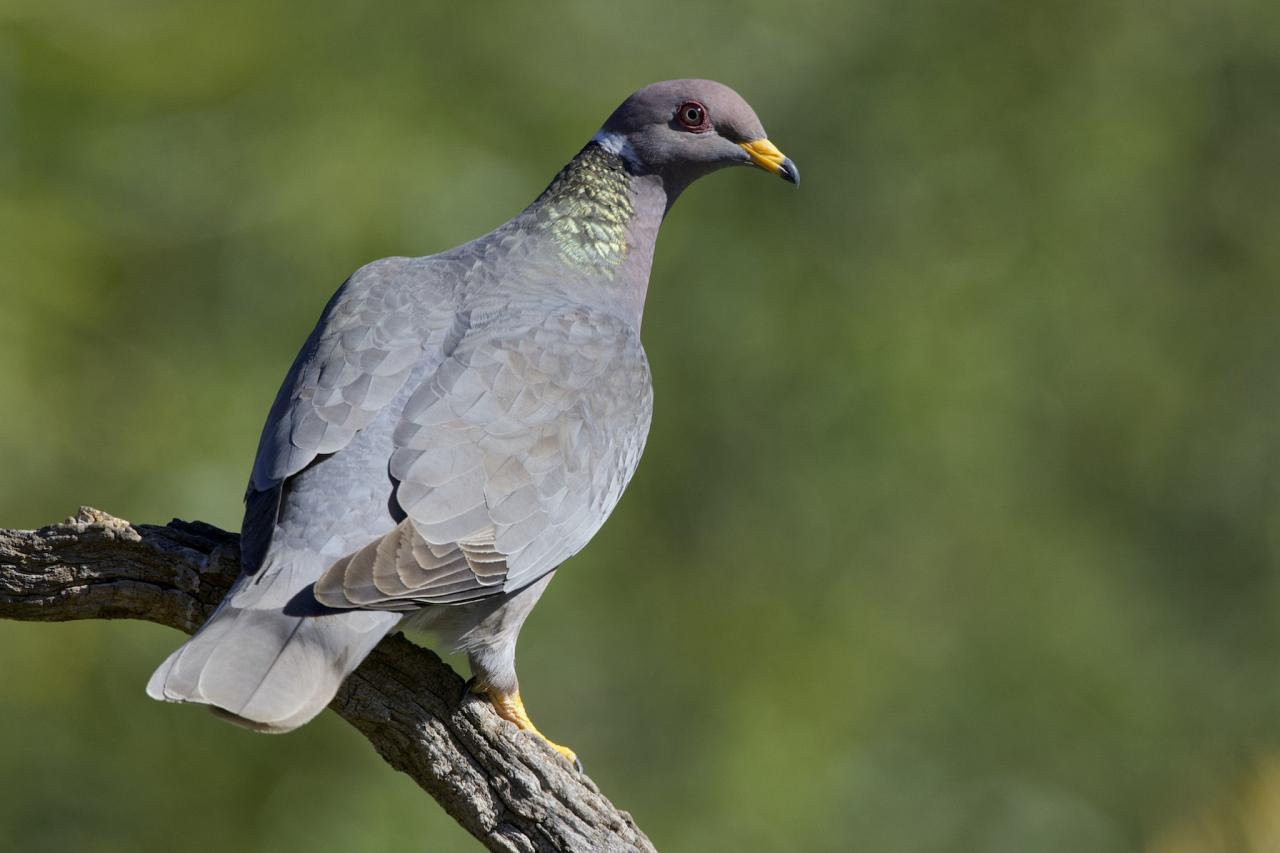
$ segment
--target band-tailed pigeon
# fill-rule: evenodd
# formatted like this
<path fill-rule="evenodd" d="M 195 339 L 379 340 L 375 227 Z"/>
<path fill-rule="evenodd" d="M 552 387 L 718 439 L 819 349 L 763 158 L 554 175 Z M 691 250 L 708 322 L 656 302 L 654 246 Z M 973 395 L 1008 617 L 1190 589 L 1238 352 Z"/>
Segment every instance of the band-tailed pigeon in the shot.
<path fill-rule="evenodd" d="M 536 734 L 521 701 L 514 664 L 515 642 L 524 620 L 561 564 L 585 545 L 608 518 L 637 466 L 650 424 L 652 384 L 638 332 L 659 224 L 677 197 L 693 180 L 728 165 L 753 165 L 798 184 L 798 169 L 769 142 L 751 107 L 729 87 L 703 79 L 656 83 L 629 96 L 529 208 L 487 235 L 436 256 L 376 260 L 353 274 L 333 296 L 286 377 L 266 420 L 248 488 L 242 535 L 243 573 L 208 622 L 156 670 L 146 689 L 156 699 L 209 704 L 220 716 L 254 730 L 283 733 L 310 721 L 381 638 L 401 623 L 435 632 L 444 646 L 466 651 L 473 672 L 472 689 L 487 696 L 504 718 Z"/>

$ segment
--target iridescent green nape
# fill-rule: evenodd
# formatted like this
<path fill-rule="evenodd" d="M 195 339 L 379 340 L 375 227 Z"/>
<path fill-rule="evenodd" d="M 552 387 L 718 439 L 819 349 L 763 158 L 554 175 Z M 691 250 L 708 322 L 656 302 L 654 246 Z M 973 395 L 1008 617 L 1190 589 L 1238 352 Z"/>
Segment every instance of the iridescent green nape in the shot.
<path fill-rule="evenodd" d="M 635 212 L 630 197 L 630 178 L 619 157 L 594 144 L 588 146 L 563 169 L 540 199 L 538 222 L 548 227 L 567 262 L 593 269 L 610 278 L 627 255 L 626 225 Z"/>

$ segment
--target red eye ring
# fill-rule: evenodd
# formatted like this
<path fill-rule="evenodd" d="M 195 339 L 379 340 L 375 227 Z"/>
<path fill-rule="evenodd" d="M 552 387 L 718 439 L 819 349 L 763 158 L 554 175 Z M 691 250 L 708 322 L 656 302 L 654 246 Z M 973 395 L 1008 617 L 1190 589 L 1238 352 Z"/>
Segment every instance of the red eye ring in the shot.
<path fill-rule="evenodd" d="M 710 128 L 707 111 L 703 105 L 695 101 L 687 101 L 680 106 L 676 113 L 676 119 L 685 128 L 695 131 L 702 131 Z"/>

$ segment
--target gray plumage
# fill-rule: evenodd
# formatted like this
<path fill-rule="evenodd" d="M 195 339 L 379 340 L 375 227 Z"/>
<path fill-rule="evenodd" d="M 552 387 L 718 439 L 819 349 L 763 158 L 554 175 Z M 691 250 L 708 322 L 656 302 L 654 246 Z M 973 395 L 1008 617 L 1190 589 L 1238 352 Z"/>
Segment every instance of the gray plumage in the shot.
<path fill-rule="evenodd" d="M 584 546 L 610 515 L 637 466 L 649 427 L 652 403 L 649 369 L 638 333 L 658 226 L 677 195 L 695 178 L 728 164 L 754 164 L 797 182 L 796 168 L 770 145 L 750 108 L 730 89 L 709 81 L 688 80 L 655 84 L 631 96 L 533 204 L 501 228 L 437 256 L 377 260 L 352 275 L 332 298 L 288 374 L 268 415 L 248 486 L 242 540 L 244 572 L 207 624 L 158 668 L 147 688 L 156 699 L 204 703 L 238 724 L 265 731 L 287 731 L 313 718 L 378 641 L 405 618 L 440 635 L 442 644 L 467 650 L 477 683 L 504 696 L 517 692 L 513 650 L 521 625 L 559 565 Z"/>

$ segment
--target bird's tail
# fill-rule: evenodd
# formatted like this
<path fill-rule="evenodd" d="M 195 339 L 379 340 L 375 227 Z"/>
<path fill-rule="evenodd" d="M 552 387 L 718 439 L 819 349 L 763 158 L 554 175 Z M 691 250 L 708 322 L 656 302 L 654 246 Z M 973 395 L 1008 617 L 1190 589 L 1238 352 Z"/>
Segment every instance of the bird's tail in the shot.
<path fill-rule="evenodd" d="M 219 715 L 241 726 L 264 732 L 287 732 L 309 721 L 327 705 L 346 676 L 351 673 L 399 619 L 401 614 L 367 611 L 330 611 L 315 604 L 302 566 L 296 563 L 264 567 L 255 575 L 243 576 L 206 624 L 158 667 L 147 685 L 148 695 L 159 700 L 208 704 Z"/>

